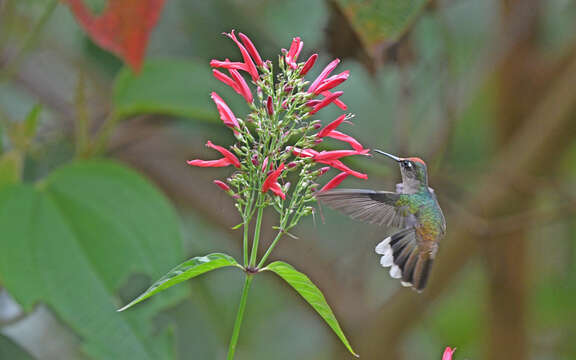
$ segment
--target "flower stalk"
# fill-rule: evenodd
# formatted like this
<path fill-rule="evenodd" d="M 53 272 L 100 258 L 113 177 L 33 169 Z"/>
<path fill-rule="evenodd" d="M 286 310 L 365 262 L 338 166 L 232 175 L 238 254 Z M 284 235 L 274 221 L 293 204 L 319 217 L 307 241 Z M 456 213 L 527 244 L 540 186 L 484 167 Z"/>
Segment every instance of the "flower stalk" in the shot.
<path fill-rule="evenodd" d="M 238 341 L 241 327 L 243 321 L 247 300 L 248 295 L 251 284 L 253 280 L 253 275 L 249 274 L 245 277 L 245 282 L 244 284 L 240 301 L 234 326 L 230 342 L 228 351 L 227 360 L 233 360 L 234 358 Z"/>
<path fill-rule="evenodd" d="M 315 195 L 320 187 L 317 181 L 332 168 L 338 170 L 338 175 L 324 185 L 321 191 L 338 186 L 349 174 L 362 179 L 367 176 L 346 166 L 341 160 L 350 156 L 367 155 L 368 151 L 353 137 L 336 130 L 345 120 L 351 119 L 351 115 L 344 114 L 322 128 L 321 120 L 314 115 L 327 106 L 336 106 L 342 109 L 348 108 L 341 99 L 343 91 L 332 91 L 349 78 L 348 70 L 329 78 L 330 73 L 339 65 L 340 59 L 333 60 L 311 84 L 304 77 L 316 62 L 318 55 L 314 54 L 304 62 L 297 62 L 304 44 L 299 37 L 293 39 L 291 46 L 278 57 L 278 69 L 268 60 L 263 60 L 251 40 L 241 32 L 238 39 L 233 31 L 225 35 L 236 43 L 243 61 L 215 60 L 210 61 L 215 78 L 229 86 L 249 103 L 251 111 L 244 119 L 238 118 L 223 98 L 213 91 L 211 95 L 223 123 L 232 130 L 237 141 L 229 150 L 208 141 L 207 146 L 221 154 L 222 158 L 214 160 L 189 160 L 188 165 L 200 167 L 222 167 L 233 166 L 235 171 L 226 181 L 216 180 L 215 184 L 234 198 L 236 207 L 242 217 L 243 237 L 243 266 L 246 276 L 229 348 L 228 359 L 233 359 L 235 353 L 250 288 L 254 277 L 264 266 L 282 237 L 298 224 L 302 217 L 312 214 Z M 273 208 L 277 214 L 277 233 L 262 257 L 258 259 L 265 208 Z M 341 142 L 352 149 L 327 151 L 318 149 L 325 140 Z M 255 97 L 249 84 L 243 76 L 247 76 L 255 90 Z M 255 220 L 253 236 L 250 236 L 250 226 Z"/>

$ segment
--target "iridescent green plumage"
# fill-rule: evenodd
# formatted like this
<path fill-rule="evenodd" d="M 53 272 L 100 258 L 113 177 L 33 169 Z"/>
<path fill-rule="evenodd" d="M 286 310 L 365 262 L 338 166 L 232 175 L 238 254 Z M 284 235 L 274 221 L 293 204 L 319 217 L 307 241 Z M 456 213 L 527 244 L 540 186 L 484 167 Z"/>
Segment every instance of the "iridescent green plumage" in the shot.
<path fill-rule="evenodd" d="M 399 158 L 389 154 L 378 151 L 398 162 L 402 173 L 402 183 L 396 185 L 396 192 L 391 192 L 367 190 L 335 190 L 318 194 L 319 199 L 330 206 L 356 219 L 400 230 L 380 242 L 376 248 L 376 252 L 381 255 L 381 265 L 390 268 L 390 275 L 395 278 L 401 278 L 403 286 L 411 286 L 420 292 L 426 285 L 430 268 L 435 257 L 440 239 L 444 236 L 446 229 L 444 217 L 433 190 L 428 185 L 426 164 L 420 158 Z"/>

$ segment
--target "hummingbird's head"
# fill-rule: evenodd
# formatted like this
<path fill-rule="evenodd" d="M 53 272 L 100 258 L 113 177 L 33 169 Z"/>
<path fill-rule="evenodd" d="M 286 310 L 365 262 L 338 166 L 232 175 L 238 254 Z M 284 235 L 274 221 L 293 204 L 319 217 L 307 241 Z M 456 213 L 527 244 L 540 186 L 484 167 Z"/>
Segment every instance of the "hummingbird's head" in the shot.
<path fill-rule="evenodd" d="M 386 156 L 396 161 L 400 168 L 402 176 L 403 183 L 410 186 L 412 188 L 417 188 L 422 185 L 428 186 L 427 175 L 427 167 L 425 162 L 421 159 L 417 157 L 401 158 L 385 152 L 375 149 L 376 152 Z"/>

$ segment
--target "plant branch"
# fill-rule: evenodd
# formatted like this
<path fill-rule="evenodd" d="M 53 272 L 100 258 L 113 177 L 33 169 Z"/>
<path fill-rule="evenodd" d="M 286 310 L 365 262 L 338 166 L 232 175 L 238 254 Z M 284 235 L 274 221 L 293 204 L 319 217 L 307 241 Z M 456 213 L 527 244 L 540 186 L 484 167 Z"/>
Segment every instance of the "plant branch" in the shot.
<path fill-rule="evenodd" d="M 250 259 L 249 266 L 254 267 L 256 263 L 259 242 L 261 230 L 264 206 L 263 207 L 262 201 L 263 195 L 259 195 L 259 198 L 256 206 L 258 207 L 257 214 L 256 223 L 254 232 L 254 236 L 252 245 L 252 249 Z"/>
<path fill-rule="evenodd" d="M 250 287 L 253 280 L 253 275 L 247 273 L 243 289 L 236 318 L 229 346 L 227 360 L 233 360 L 234 358 L 239 336 L 242 323 L 247 302 L 247 299 Z"/>

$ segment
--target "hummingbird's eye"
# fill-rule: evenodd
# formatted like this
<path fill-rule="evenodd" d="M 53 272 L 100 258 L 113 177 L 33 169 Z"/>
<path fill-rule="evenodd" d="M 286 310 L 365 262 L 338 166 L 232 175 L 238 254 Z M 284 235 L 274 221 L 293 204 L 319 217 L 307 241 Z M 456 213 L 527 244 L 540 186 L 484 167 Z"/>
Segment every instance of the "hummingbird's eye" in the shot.
<path fill-rule="evenodd" d="M 404 161 L 403 164 L 404 167 L 410 169 L 411 169 L 413 165 L 412 164 L 410 161 Z"/>

